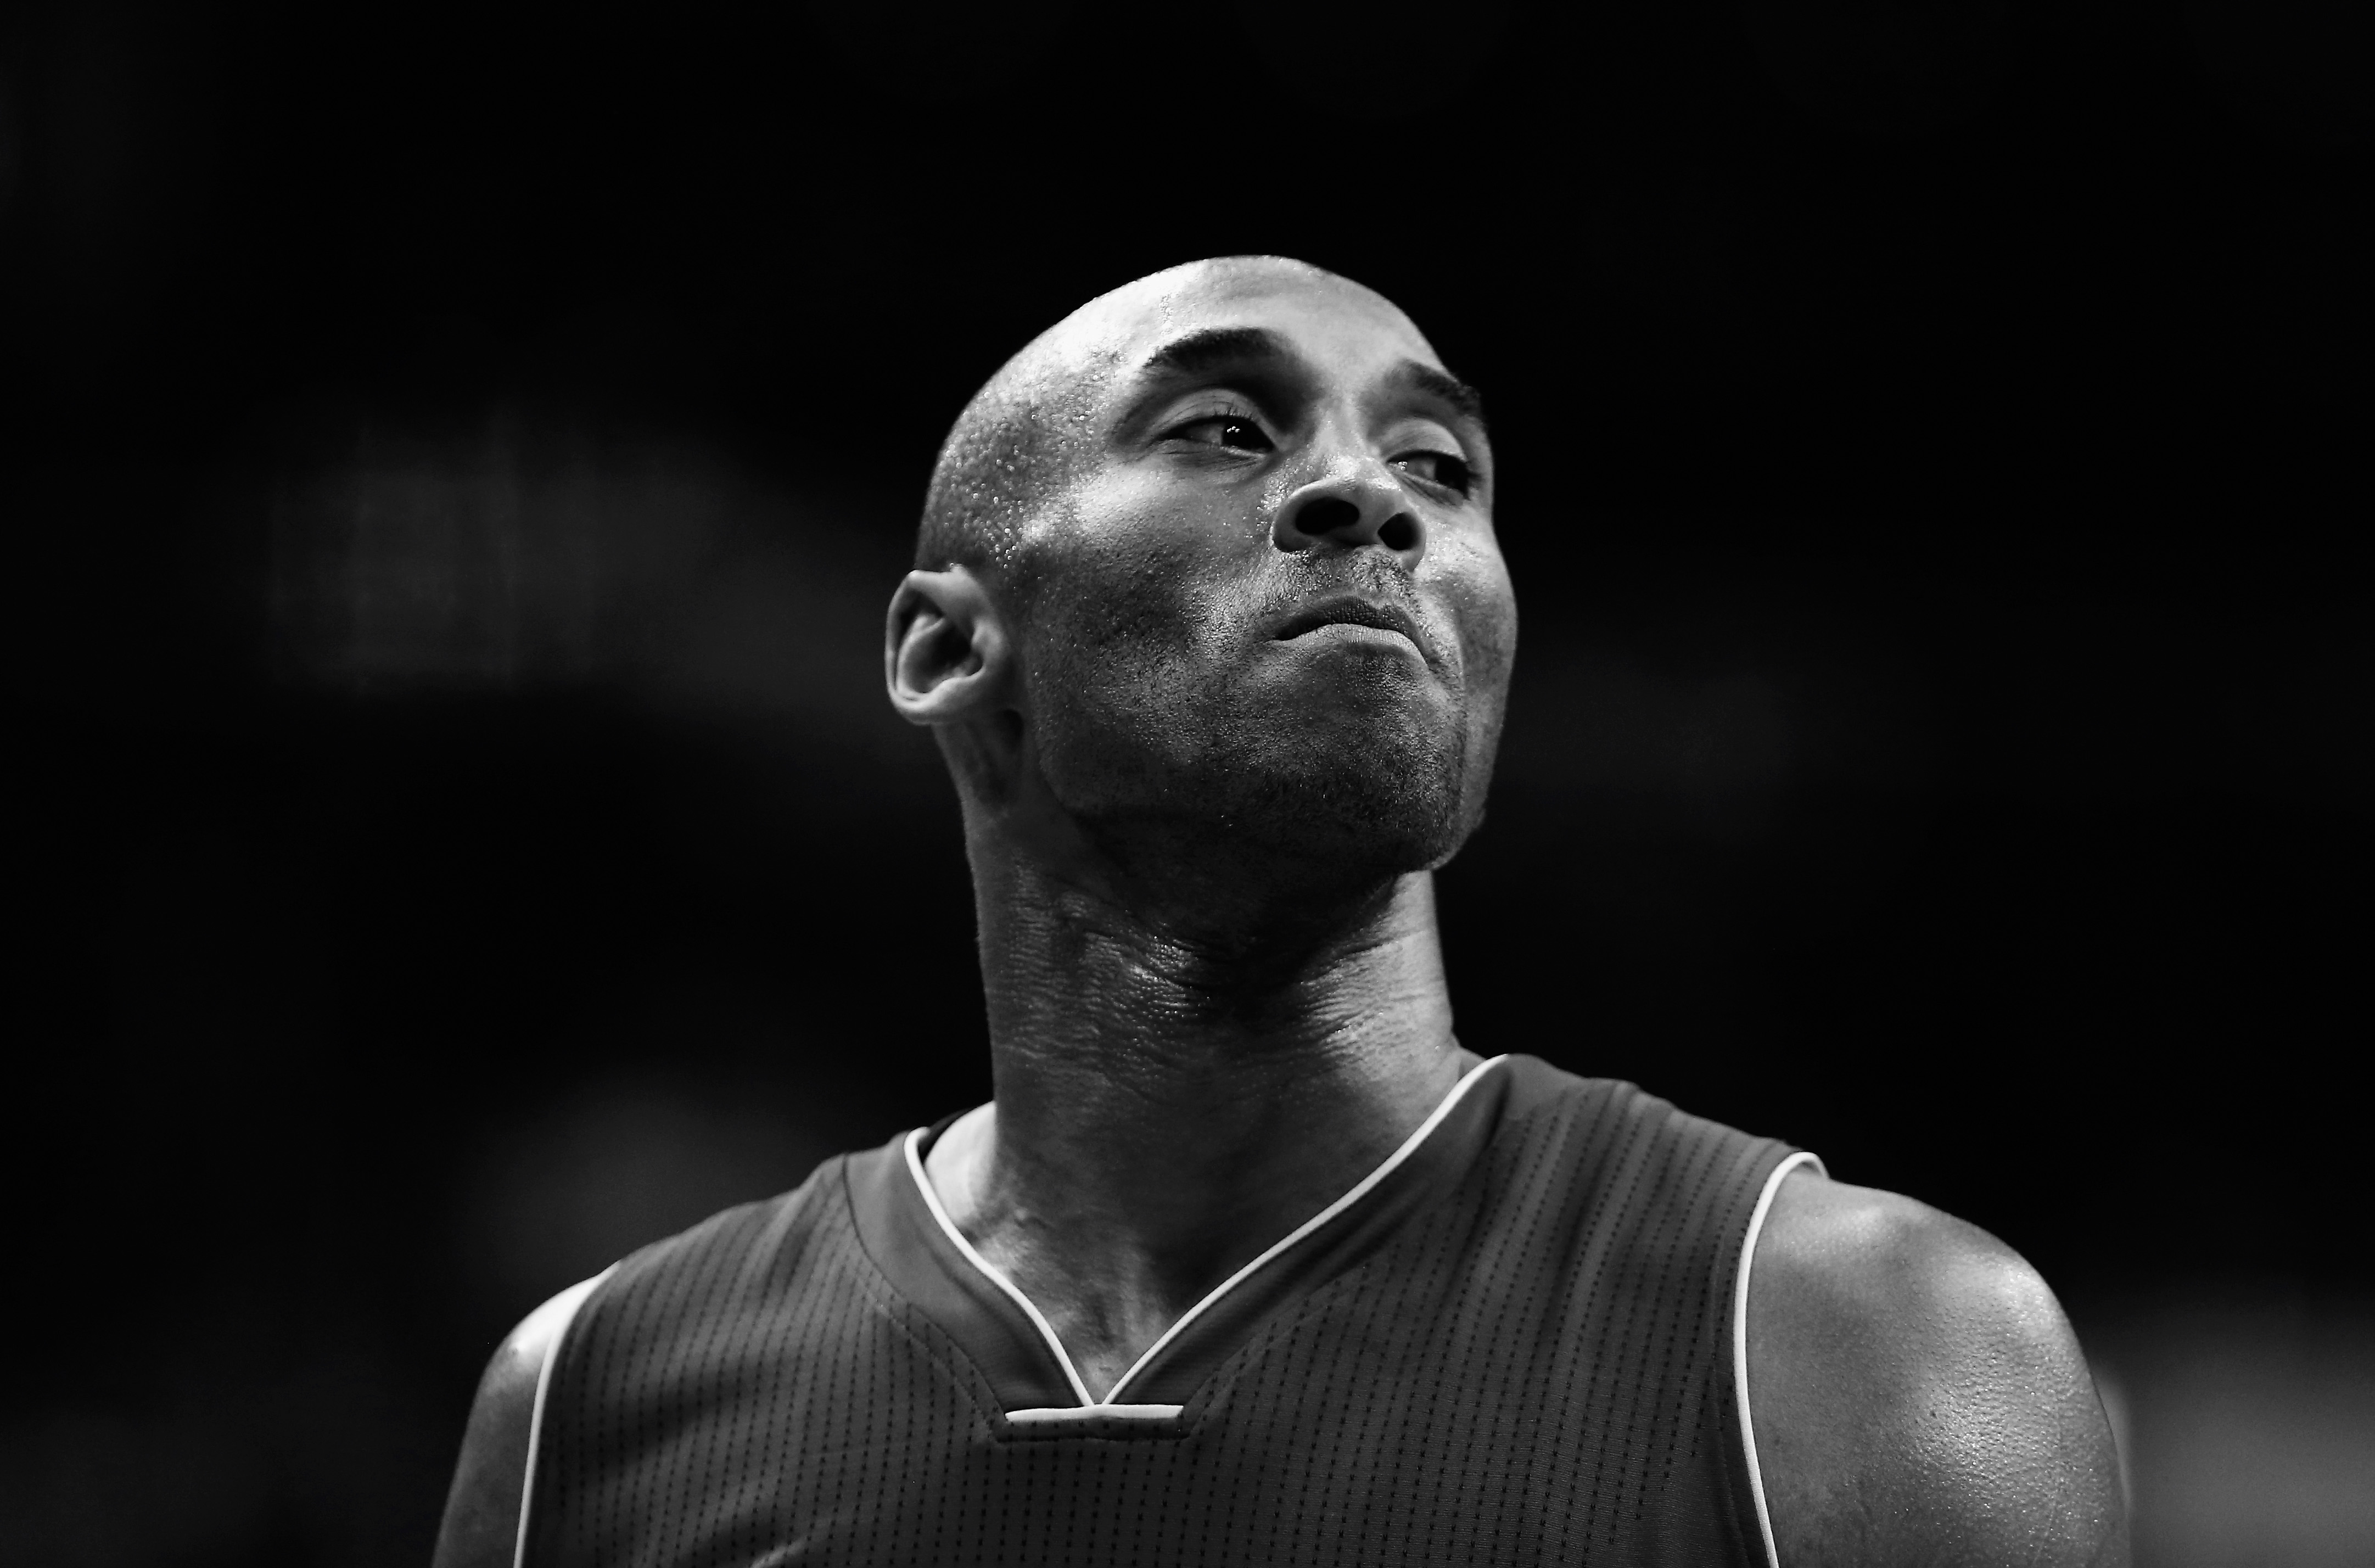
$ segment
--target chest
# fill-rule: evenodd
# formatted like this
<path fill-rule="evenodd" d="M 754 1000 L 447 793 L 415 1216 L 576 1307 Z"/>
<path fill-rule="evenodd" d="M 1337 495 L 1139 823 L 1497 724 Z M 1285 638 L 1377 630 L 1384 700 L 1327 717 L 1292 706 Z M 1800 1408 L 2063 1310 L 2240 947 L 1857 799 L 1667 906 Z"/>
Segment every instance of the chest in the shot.
<path fill-rule="evenodd" d="M 559 1441 L 553 1459 L 573 1475 L 556 1492 L 596 1505 L 540 1520 L 547 1561 L 682 1563 L 1726 1562 L 1738 1560 L 1725 1527 L 1721 1442 L 1697 1314 L 1611 1301 L 1499 1272 L 1489 1283 L 1457 1268 L 1422 1275 L 1382 1258 L 1273 1319 L 1204 1381 L 1176 1419 L 1047 1432 L 1009 1422 L 957 1346 L 902 1303 L 847 1280 L 833 1319 L 657 1367 L 616 1407 L 609 1431 Z"/>

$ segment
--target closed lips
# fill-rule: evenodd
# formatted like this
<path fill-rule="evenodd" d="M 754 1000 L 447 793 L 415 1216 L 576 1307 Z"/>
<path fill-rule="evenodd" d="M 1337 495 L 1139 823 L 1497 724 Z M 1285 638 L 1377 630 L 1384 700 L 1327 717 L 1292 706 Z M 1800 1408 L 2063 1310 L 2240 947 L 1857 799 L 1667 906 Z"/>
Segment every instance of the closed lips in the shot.
<path fill-rule="evenodd" d="M 1416 645 L 1423 645 L 1413 619 L 1399 608 L 1361 600 L 1347 599 L 1331 601 L 1306 608 L 1289 619 L 1277 632 L 1277 640 L 1289 640 L 1326 626 L 1342 624 L 1364 626 L 1400 634 Z"/>

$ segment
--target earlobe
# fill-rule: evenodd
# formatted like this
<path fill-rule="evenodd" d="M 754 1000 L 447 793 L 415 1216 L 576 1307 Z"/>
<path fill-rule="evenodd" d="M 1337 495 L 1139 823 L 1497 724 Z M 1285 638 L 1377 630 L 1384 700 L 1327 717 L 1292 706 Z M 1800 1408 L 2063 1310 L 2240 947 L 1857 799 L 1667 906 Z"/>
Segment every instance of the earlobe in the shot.
<path fill-rule="evenodd" d="M 980 713 L 1001 700 L 1009 663 L 1003 624 L 989 595 L 969 570 L 958 565 L 942 571 L 911 571 L 893 595 L 886 620 L 885 673 L 889 699 L 904 718 L 922 725 L 948 725 Z"/>

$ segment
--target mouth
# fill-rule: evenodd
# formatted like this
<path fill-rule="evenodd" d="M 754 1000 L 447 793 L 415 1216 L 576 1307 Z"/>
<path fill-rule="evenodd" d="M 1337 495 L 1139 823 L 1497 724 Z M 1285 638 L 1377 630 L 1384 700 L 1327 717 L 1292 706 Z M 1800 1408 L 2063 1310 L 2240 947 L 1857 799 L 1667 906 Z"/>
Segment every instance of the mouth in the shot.
<path fill-rule="evenodd" d="M 1275 641 L 1288 641 L 1328 627 L 1342 625 L 1365 627 L 1399 634 L 1423 651 L 1425 646 L 1414 618 L 1398 607 L 1348 596 L 1326 600 L 1300 610 L 1284 621 L 1275 634 Z"/>

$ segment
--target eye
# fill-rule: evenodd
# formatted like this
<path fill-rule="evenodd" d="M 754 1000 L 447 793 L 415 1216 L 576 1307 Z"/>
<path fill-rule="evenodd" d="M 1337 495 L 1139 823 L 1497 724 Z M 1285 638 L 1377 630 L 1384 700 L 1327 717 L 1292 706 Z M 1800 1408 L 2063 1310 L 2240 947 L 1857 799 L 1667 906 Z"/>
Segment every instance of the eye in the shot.
<path fill-rule="evenodd" d="M 1462 496 L 1472 494 L 1473 479 L 1471 471 L 1466 460 L 1453 454 L 1420 450 L 1394 458 L 1394 464 L 1423 481 L 1452 490 Z"/>
<path fill-rule="evenodd" d="M 1183 422 L 1165 432 L 1166 437 L 1187 441 L 1199 444 L 1248 452 L 1267 452 L 1274 449 L 1274 444 L 1256 420 L 1240 415 L 1222 414 L 1204 416 Z"/>

